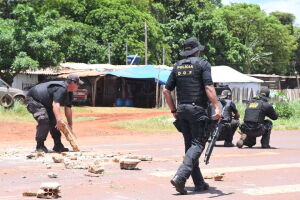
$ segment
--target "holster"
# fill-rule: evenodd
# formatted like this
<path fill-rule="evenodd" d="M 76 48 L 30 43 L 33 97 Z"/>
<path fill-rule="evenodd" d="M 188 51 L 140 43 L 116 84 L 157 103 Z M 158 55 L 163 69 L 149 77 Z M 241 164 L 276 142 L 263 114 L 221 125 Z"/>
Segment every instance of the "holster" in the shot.
<path fill-rule="evenodd" d="M 179 132 L 182 132 L 181 126 L 179 120 L 176 119 L 173 123 L 176 128 Z"/>

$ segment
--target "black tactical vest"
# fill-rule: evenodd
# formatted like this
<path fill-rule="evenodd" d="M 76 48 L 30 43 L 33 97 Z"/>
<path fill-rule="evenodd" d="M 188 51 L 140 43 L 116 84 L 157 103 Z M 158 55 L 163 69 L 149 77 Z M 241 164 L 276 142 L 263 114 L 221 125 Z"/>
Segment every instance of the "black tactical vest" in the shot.
<path fill-rule="evenodd" d="M 206 95 L 205 90 L 202 79 L 202 64 L 206 61 L 202 58 L 196 57 L 191 57 L 189 58 L 183 59 L 177 62 L 174 67 L 174 71 L 176 76 L 177 98 L 179 104 L 189 104 L 194 103 L 198 105 L 202 106 L 206 108 L 207 106 L 207 100 L 208 100 Z"/>
<path fill-rule="evenodd" d="M 227 122 L 231 122 L 232 120 L 232 114 L 231 103 L 232 101 L 227 99 L 223 99 L 222 102 L 223 103 L 224 103 L 223 119 L 223 120 Z"/>
<path fill-rule="evenodd" d="M 249 122 L 262 123 L 264 122 L 264 118 L 265 116 L 262 109 L 263 103 L 263 101 L 262 100 L 254 99 L 247 104 L 247 107 L 245 111 L 244 122 Z"/>
<path fill-rule="evenodd" d="M 35 86 L 29 90 L 28 95 L 29 96 L 30 96 L 37 101 L 41 103 L 46 107 L 52 107 L 53 96 L 52 98 L 50 95 L 48 89 L 51 86 L 56 85 L 61 86 L 67 89 L 67 88 L 64 81 L 50 81 L 48 82 L 42 83 Z"/>

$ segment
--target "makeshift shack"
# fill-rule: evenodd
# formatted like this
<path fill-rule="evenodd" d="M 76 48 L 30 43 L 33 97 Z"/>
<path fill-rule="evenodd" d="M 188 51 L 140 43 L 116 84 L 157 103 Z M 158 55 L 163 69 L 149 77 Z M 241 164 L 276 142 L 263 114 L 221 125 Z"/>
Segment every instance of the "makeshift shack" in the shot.
<path fill-rule="evenodd" d="M 104 80 L 105 84 L 104 89 L 104 97 L 105 101 L 103 103 L 107 106 L 111 105 L 120 106 L 130 106 L 148 108 L 155 107 L 157 100 L 161 98 L 161 92 L 158 92 L 160 85 L 165 84 L 169 76 L 170 72 L 170 68 L 165 66 L 159 66 L 147 65 L 145 66 L 137 66 L 129 67 L 124 69 L 106 72 L 107 75 Z"/>

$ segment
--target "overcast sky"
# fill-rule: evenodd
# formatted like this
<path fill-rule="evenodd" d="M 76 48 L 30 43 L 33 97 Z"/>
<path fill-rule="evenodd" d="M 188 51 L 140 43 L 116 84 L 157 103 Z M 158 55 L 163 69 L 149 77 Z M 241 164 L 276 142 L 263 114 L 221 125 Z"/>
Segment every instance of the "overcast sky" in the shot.
<path fill-rule="evenodd" d="M 294 24 L 295 25 L 300 26 L 300 0 L 222 0 L 222 2 L 224 5 L 228 5 L 231 3 L 236 3 L 243 2 L 247 3 L 256 4 L 260 5 L 261 9 L 267 12 L 268 13 L 275 11 L 278 11 L 292 13 L 296 18 Z"/>

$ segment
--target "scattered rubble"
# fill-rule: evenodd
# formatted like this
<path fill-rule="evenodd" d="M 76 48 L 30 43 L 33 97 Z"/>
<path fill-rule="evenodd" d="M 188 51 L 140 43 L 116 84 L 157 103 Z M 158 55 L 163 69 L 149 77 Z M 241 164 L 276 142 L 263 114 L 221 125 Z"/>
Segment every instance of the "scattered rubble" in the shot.
<path fill-rule="evenodd" d="M 139 163 L 142 161 L 138 159 L 123 159 L 121 160 L 120 161 L 120 168 L 123 169 L 132 170 L 136 169 L 136 167 L 138 164 Z"/>
<path fill-rule="evenodd" d="M 52 156 L 53 161 L 56 163 L 60 163 L 64 162 L 64 158 L 60 155 L 59 154 Z"/>
<path fill-rule="evenodd" d="M 52 172 L 51 172 L 47 174 L 49 178 L 57 178 L 58 176 L 56 173 Z"/>

